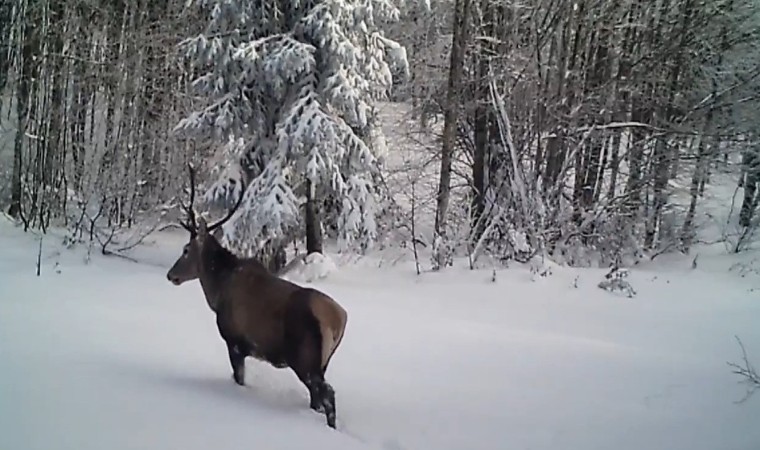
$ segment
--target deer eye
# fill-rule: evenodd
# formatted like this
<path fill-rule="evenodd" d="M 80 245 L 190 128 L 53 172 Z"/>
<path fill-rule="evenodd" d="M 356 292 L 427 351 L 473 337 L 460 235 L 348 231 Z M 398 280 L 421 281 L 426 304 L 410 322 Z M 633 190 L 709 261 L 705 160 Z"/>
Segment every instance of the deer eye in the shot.
<path fill-rule="evenodd" d="M 183 248 L 183 255 L 187 255 L 188 251 L 189 250 L 187 246 L 186 246 L 184 247 Z"/>

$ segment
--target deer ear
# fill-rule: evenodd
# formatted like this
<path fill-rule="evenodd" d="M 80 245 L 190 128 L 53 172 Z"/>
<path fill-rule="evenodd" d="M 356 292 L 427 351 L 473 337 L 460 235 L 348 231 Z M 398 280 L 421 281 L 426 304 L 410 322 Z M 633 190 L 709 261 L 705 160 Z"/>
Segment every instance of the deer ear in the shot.
<path fill-rule="evenodd" d="M 203 217 L 199 217 L 197 220 L 198 234 L 204 236 L 208 233 L 208 229 L 206 221 Z"/>

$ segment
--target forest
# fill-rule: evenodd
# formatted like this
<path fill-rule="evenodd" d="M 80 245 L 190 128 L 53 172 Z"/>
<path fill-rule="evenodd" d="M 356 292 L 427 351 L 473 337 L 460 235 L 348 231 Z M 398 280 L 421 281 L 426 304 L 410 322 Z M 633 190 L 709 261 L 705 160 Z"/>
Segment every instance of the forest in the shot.
<path fill-rule="evenodd" d="M 760 18 L 760 0 L 0 0 L 0 449 L 123 450 L 158 448 L 192 450 L 309 449 L 760 450 L 760 374 Z"/>
<path fill-rule="evenodd" d="M 429 267 L 441 271 L 457 257 L 526 261 L 537 255 L 573 266 L 629 264 L 667 252 L 687 252 L 699 239 L 699 203 L 714 188 L 735 189 L 736 213 L 723 236 L 733 253 L 744 250 L 758 229 L 760 50 L 760 6 L 753 0 L 152 0 L 0 0 L 0 207 L 27 229 L 66 228 L 71 243 L 90 243 L 106 254 L 118 254 L 137 245 L 151 232 L 176 225 L 189 191 L 188 164 L 199 172 L 197 210 L 219 217 L 242 196 L 242 204 L 220 234 L 239 254 L 256 255 L 275 271 L 287 264 L 291 247 L 309 255 L 329 246 L 362 253 L 389 246 L 430 249 Z M 404 144 L 385 136 L 382 111 L 390 111 L 404 123 Z M 401 145 L 415 158 L 398 162 Z"/>

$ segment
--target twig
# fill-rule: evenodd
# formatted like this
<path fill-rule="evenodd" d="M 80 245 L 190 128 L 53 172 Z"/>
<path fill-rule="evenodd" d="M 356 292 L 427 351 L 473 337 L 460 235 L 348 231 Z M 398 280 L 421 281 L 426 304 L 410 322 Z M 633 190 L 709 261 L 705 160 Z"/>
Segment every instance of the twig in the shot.
<path fill-rule="evenodd" d="M 177 224 L 172 222 L 173 223 L 168 223 L 163 225 L 155 231 L 162 232 L 168 229 L 181 229 L 181 226 Z"/>
<path fill-rule="evenodd" d="M 416 221 L 415 212 L 416 195 L 415 190 L 415 181 L 412 181 L 411 186 L 412 195 L 411 202 L 411 222 L 412 244 L 415 261 L 415 266 L 417 275 L 420 275 L 420 267 L 417 248 L 417 242 L 415 224 Z"/>
<path fill-rule="evenodd" d="M 132 257 L 118 253 L 112 251 L 107 249 L 102 249 L 102 255 L 107 256 L 112 256 L 122 258 L 134 263 L 138 263 L 140 262 L 136 259 Z"/>
<path fill-rule="evenodd" d="M 750 226 L 744 227 L 743 231 L 738 240 L 732 252 L 736 254 L 741 253 L 743 244 L 751 240 L 751 238 L 754 233 L 760 222 L 756 222 L 755 224 L 750 224 Z"/>
<path fill-rule="evenodd" d="M 114 237 L 116 233 L 116 227 L 109 230 L 110 232 L 105 240 L 101 240 L 99 235 L 95 233 L 95 237 L 98 241 L 101 246 L 101 252 L 104 256 L 111 252 L 107 250 L 107 246 L 112 242 Z"/>
<path fill-rule="evenodd" d="M 760 376 L 749 361 L 746 350 L 742 342 L 738 336 L 735 336 L 742 352 L 742 365 L 734 363 L 728 362 L 728 366 L 732 368 L 732 372 L 744 378 L 741 382 L 747 384 L 747 391 L 744 397 L 736 403 L 743 403 L 753 395 L 756 390 L 760 388 Z"/>
<path fill-rule="evenodd" d="M 671 252 L 669 251 L 677 245 L 677 241 L 675 239 L 670 241 L 667 245 L 657 251 L 650 256 L 650 261 L 654 261 L 658 256 Z"/>
<path fill-rule="evenodd" d="M 123 252 L 128 251 L 142 244 L 146 238 L 156 231 L 159 227 L 160 221 L 156 221 L 146 232 L 140 233 L 140 237 L 136 240 L 130 244 L 125 245 L 115 250 L 117 252 Z"/>
<path fill-rule="evenodd" d="M 42 251 L 43 235 L 41 235 L 39 241 L 38 253 L 37 257 L 36 270 L 36 276 L 40 277 L 41 273 L 41 257 Z"/>

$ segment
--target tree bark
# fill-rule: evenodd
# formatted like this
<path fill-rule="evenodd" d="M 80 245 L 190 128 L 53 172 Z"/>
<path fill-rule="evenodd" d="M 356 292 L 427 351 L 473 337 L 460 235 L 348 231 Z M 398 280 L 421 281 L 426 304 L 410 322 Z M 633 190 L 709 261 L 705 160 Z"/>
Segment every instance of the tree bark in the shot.
<path fill-rule="evenodd" d="M 22 16 L 23 24 L 22 29 L 23 36 L 21 54 L 21 75 L 18 81 L 16 93 L 18 125 L 14 143 L 14 154 L 11 185 L 11 202 L 8 213 L 11 217 L 18 218 L 22 215 L 22 183 L 21 179 L 24 145 L 25 138 L 30 119 L 30 107 L 32 94 L 35 90 L 38 64 L 36 57 L 39 53 L 39 23 L 35 23 L 38 4 L 34 2 L 28 2 Z"/>
<path fill-rule="evenodd" d="M 444 117 L 444 127 L 442 139 L 440 174 L 436 208 L 435 227 L 436 235 L 445 236 L 446 222 L 450 196 L 450 189 L 452 165 L 452 158 L 455 142 L 460 109 L 460 97 L 464 67 L 464 58 L 467 40 L 467 28 L 471 6 L 471 0 L 456 0 L 455 6 L 454 25 L 445 110 Z"/>
<path fill-rule="evenodd" d="M 645 239 L 645 246 L 650 248 L 655 245 L 656 239 L 662 220 L 662 211 L 667 202 L 667 196 L 666 187 L 669 179 L 672 156 L 675 152 L 670 149 L 665 137 L 659 137 L 655 145 L 654 156 L 654 183 L 653 187 L 654 195 L 653 211 L 649 218 Z M 680 31 L 681 40 L 669 75 L 669 83 L 666 103 L 662 108 L 662 114 L 668 123 L 675 118 L 673 105 L 678 89 L 679 76 L 682 69 L 683 53 L 687 51 L 686 47 L 688 32 L 692 15 L 692 0 L 686 0 L 681 18 L 682 20 Z M 664 20 L 665 9 L 668 3 L 663 3 L 660 20 Z"/>
<path fill-rule="evenodd" d="M 745 172 L 743 184 L 744 192 L 743 200 L 740 212 L 740 217 L 739 224 L 743 227 L 749 227 L 754 216 L 760 197 L 756 193 L 758 185 L 760 182 L 760 153 L 756 148 L 746 149 L 743 155 L 743 159 L 742 163 Z"/>
<path fill-rule="evenodd" d="M 704 136 L 701 136 L 698 147 L 697 154 L 694 171 L 693 171 L 690 189 L 690 203 L 683 226 L 681 236 L 682 241 L 687 248 L 690 245 L 694 238 L 693 224 L 699 192 L 699 188 L 701 180 L 704 175 L 707 150 Z M 706 115 L 703 131 L 703 135 L 712 130 L 712 123 L 715 111 L 714 108 L 710 108 Z"/>
<path fill-rule="evenodd" d="M 481 42 L 478 47 L 477 62 L 477 78 L 475 82 L 476 99 L 477 103 L 474 114 L 474 143 L 472 169 L 472 178 L 471 231 L 470 241 L 475 242 L 479 239 L 483 231 L 482 215 L 485 209 L 485 195 L 487 187 L 486 180 L 486 162 L 491 138 L 490 134 L 489 89 L 489 69 L 491 57 L 494 52 L 493 46 L 487 42 Z M 494 32 L 497 18 L 492 2 L 484 1 L 481 6 L 485 21 L 483 32 L 487 36 L 495 38 Z"/>
<path fill-rule="evenodd" d="M 305 222 L 306 228 L 306 240 L 307 254 L 323 252 L 323 239 L 321 229 L 321 222 L 318 214 L 318 210 L 315 199 L 314 187 L 308 178 L 306 184 Z"/>
<path fill-rule="evenodd" d="M 4 0 L 0 2 L 0 92 L 3 92 L 8 81 L 12 62 L 12 53 L 9 48 L 12 44 L 13 12 L 13 7 L 11 1 Z M 3 99 L 0 95 L 0 112 L 3 108 Z M 2 116 L 0 113 L 0 123 L 2 123 Z"/>

